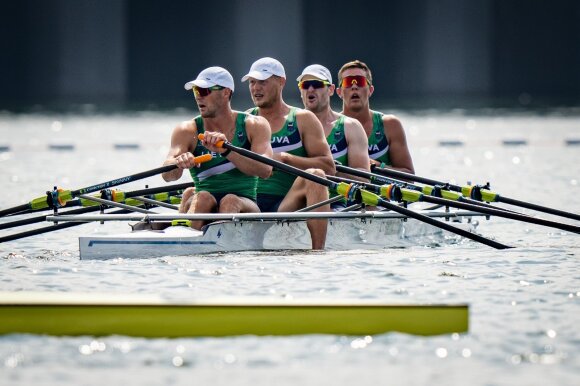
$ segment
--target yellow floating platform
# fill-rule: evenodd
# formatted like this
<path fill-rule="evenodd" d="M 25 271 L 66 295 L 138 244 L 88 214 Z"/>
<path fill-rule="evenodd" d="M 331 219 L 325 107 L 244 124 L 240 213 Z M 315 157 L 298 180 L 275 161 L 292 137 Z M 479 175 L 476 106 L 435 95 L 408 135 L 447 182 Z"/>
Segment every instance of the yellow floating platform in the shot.
<path fill-rule="evenodd" d="M 190 301 L 176 301 L 154 296 L 53 292 L 0 292 L 0 334 L 22 333 L 61 336 L 96 336 L 119 335 L 154 338 L 213 337 L 244 335 L 290 335 L 313 334 L 368 335 L 396 332 L 427 336 L 468 331 L 469 308 L 466 304 L 447 305 L 437 304 L 387 304 L 380 301 L 358 300 L 298 300 L 250 298 L 217 299 Z"/>

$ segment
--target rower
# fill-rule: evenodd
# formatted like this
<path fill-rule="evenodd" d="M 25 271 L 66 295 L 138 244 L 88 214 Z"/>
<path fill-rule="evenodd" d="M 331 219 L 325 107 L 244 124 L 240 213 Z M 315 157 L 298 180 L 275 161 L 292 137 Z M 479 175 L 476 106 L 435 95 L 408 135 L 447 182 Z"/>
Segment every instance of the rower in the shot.
<path fill-rule="evenodd" d="M 325 136 L 334 160 L 343 165 L 370 173 L 370 164 L 367 150 L 368 144 L 366 133 L 359 121 L 332 110 L 330 104 L 330 99 L 335 90 L 330 71 L 325 66 L 314 64 L 305 68 L 297 79 L 302 101 L 305 108 L 314 113 L 323 126 Z M 337 176 L 368 182 L 367 179 L 343 173 L 337 173 Z M 342 200 L 331 205 L 335 211 L 346 207 L 346 201 Z"/>
<path fill-rule="evenodd" d="M 372 163 L 382 168 L 387 167 L 401 171 L 414 174 L 414 168 L 411 156 L 407 145 L 405 133 L 400 121 L 395 115 L 387 115 L 370 109 L 369 100 L 374 91 L 374 87 L 372 83 L 372 74 L 370 68 L 363 62 L 356 60 L 344 64 L 338 73 L 338 83 L 337 94 L 343 101 L 343 114 L 356 119 L 362 124 L 368 139 L 368 153 Z"/>
<path fill-rule="evenodd" d="M 184 192 L 179 211 L 183 213 L 237 213 L 260 212 L 256 202 L 257 177 L 268 178 L 272 172 L 272 167 L 263 163 L 249 159 L 217 145 L 221 141 L 227 141 L 235 145 L 268 157 L 272 157 L 272 149 L 270 145 L 270 127 L 265 119 L 242 112 L 232 110 L 230 101 L 234 90 L 234 79 L 228 71 L 220 67 L 209 67 L 198 74 L 197 78 L 185 84 L 185 89 L 193 91 L 200 115 L 176 126 L 171 137 L 171 146 L 164 165 L 175 164 L 178 168 L 161 174 L 165 181 L 173 181 L 181 178 L 184 169 L 189 171 L 195 183 L 195 188 L 189 188 Z M 210 153 L 214 156 L 211 161 L 201 164 L 194 163 L 194 156 Z M 192 221 L 190 226 L 199 230 L 206 223 L 202 221 Z M 197 136 L 204 133 L 204 140 L 199 142 Z"/>
<path fill-rule="evenodd" d="M 253 63 L 248 74 L 243 77 L 242 81 L 249 81 L 249 88 L 252 100 L 256 107 L 250 110 L 252 114 L 266 118 L 272 130 L 271 143 L 274 153 L 274 159 L 323 177 L 327 174 L 335 175 L 335 168 L 331 153 L 326 142 L 322 126 L 314 114 L 309 111 L 290 106 L 283 101 L 282 92 L 286 82 L 284 66 L 276 59 L 266 57 L 258 60 Z M 316 204 L 328 199 L 328 191 L 326 187 L 317 183 L 279 171 L 274 170 L 272 177 L 267 180 L 260 179 L 258 185 L 258 204 L 263 212 L 292 211 Z M 311 237 L 313 249 L 323 249 L 325 245 L 327 224 L 327 220 L 312 219 L 307 222 Z M 314 209 L 318 211 L 331 211 L 327 204 Z"/>

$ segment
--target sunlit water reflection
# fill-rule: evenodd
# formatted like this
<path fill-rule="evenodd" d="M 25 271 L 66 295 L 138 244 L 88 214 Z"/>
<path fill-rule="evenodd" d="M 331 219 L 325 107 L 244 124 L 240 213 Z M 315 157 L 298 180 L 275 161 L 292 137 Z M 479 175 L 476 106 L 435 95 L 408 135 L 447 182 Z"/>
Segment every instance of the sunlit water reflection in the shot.
<path fill-rule="evenodd" d="M 23 335 L 0 336 L 1 384 L 26 385 L 37 383 L 44 385 L 122 383 L 157 384 L 353 384 L 546 385 L 578 385 L 580 370 L 580 335 L 577 325 L 580 308 L 580 272 L 578 260 L 579 237 L 564 232 L 497 218 L 481 221 L 479 233 L 519 248 L 501 252 L 469 242 L 432 248 L 422 247 L 377 251 L 314 252 L 250 252 L 194 257 L 168 257 L 145 260 L 78 261 L 78 236 L 88 233 L 126 231 L 127 224 L 90 224 L 0 245 L 0 291 L 73 291 L 156 294 L 175 299 L 222 297 L 227 296 L 378 299 L 411 302 L 466 302 L 470 304 L 470 332 L 426 338 L 392 333 L 370 337 L 327 336 L 202 338 L 194 339 L 142 339 L 117 336 L 63 338 Z M 566 140 L 580 137 L 578 117 L 552 116 L 470 116 L 432 113 L 424 116 L 401 114 L 418 174 L 457 183 L 491 181 L 493 189 L 504 195 L 579 213 L 580 153 L 577 146 L 566 145 Z M 0 208 L 18 205 L 41 195 L 55 185 L 78 188 L 160 166 L 167 151 L 172 127 L 187 115 L 146 113 L 129 116 L 0 116 L 0 145 L 11 149 L 0 153 Z M 123 187 L 127 190 L 162 184 L 158 176 Z M 49 144 L 72 144 L 73 150 L 49 150 Z M 137 144 L 139 149 L 115 149 L 114 144 Z M 505 145 L 503 141 L 523 140 L 526 145 Z M 572 222 L 547 215 L 541 217 Z M 5 230 L 0 237 L 14 232 Z M 452 140 L 460 144 L 444 145 Z"/>

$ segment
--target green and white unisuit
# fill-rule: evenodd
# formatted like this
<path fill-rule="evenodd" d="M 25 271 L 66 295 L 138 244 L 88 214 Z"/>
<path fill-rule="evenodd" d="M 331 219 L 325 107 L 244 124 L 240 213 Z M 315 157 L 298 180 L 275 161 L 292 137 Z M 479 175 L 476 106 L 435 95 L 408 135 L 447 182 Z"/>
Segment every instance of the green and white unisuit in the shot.
<path fill-rule="evenodd" d="M 293 155 L 304 157 L 308 156 L 304 148 L 298 128 L 296 120 L 296 108 L 291 108 L 284 125 L 278 132 L 272 133 L 271 140 L 271 146 L 274 153 L 286 152 Z M 284 197 L 292 186 L 296 176 L 274 169 L 272 175 L 267 179 L 258 179 L 258 186 L 257 190 L 258 194 L 266 194 L 270 196 L 277 196 Z M 258 115 L 260 109 L 255 108 L 250 111 L 252 115 Z"/>
<path fill-rule="evenodd" d="M 204 154 L 211 153 L 213 157 L 210 161 L 201 164 L 200 167 L 196 167 L 189 169 L 191 175 L 195 183 L 196 191 L 205 191 L 222 195 L 230 193 L 256 200 L 258 177 L 246 175 L 236 168 L 234 164 L 219 154 L 210 152 L 199 140 L 194 151 L 194 156 L 199 156 Z M 248 114 L 241 112 L 237 112 L 234 135 L 231 141 L 233 145 L 250 150 L 251 146 L 246 132 L 245 121 Z M 201 116 L 194 117 L 198 133 L 204 133 L 205 129 Z"/>
<path fill-rule="evenodd" d="M 380 112 L 372 111 L 372 115 L 373 125 L 372 130 L 368 138 L 368 148 L 369 158 L 377 161 L 386 165 L 391 165 L 389 150 L 389 143 L 384 130 L 383 118 L 384 114 Z"/>
<path fill-rule="evenodd" d="M 334 160 L 339 162 L 341 165 L 348 166 L 348 144 L 346 139 L 344 126 L 345 116 L 341 115 L 335 122 L 331 131 L 326 138 L 327 141 Z M 346 206 L 346 200 L 342 198 L 342 200 L 332 205 L 332 209 L 339 209 Z M 330 198 L 334 197 L 338 194 L 330 190 Z"/>
<path fill-rule="evenodd" d="M 348 166 L 348 144 L 346 140 L 344 126 L 345 116 L 341 115 L 336 121 L 331 131 L 327 137 L 326 137 L 333 159 L 339 162 L 343 165 Z"/>

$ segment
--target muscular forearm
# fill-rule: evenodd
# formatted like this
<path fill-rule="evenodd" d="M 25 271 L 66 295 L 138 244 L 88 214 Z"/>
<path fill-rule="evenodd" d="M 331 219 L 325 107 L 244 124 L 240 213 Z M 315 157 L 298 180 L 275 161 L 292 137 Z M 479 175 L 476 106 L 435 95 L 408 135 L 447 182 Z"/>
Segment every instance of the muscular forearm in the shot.
<path fill-rule="evenodd" d="M 302 157 L 294 155 L 287 153 L 280 153 L 280 157 L 282 161 L 287 164 L 298 168 L 304 170 L 311 168 L 322 169 L 327 175 L 333 175 L 337 172 L 332 158 L 324 156 L 312 157 Z"/>
<path fill-rule="evenodd" d="M 162 178 L 167 182 L 174 181 L 180 179 L 183 173 L 183 169 L 181 169 L 177 168 L 177 169 L 167 172 L 161 174 Z M 166 160 L 163 165 L 164 166 L 168 165 L 175 164 L 175 159 L 171 160 Z"/>

